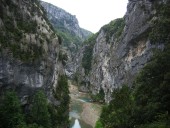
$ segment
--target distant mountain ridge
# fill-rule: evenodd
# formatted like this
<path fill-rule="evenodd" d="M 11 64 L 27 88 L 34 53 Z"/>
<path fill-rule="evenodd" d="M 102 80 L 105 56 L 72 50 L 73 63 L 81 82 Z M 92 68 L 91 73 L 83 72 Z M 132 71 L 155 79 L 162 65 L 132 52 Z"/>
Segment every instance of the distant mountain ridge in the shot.
<path fill-rule="evenodd" d="M 75 15 L 72 15 L 64 10 L 58 7 L 46 2 L 41 1 L 41 4 L 45 9 L 47 13 L 49 19 L 53 26 L 59 34 L 63 39 L 63 44 L 72 52 L 76 50 L 77 50 L 78 46 L 86 39 L 92 34 L 91 32 L 80 27 L 77 19 Z"/>

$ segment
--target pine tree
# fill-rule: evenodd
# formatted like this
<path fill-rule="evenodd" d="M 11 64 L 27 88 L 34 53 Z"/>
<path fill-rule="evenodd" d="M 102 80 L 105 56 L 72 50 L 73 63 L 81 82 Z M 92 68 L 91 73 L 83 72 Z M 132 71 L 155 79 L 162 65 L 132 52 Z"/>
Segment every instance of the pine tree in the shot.
<path fill-rule="evenodd" d="M 35 95 L 33 100 L 33 104 L 31 108 L 31 117 L 33 122 L 45 128 L 50 128 L 51 124 L 50 123 L 50 115 L 48 111 L 48 105 L 47 100 L 44 93 L 42 91 L 38 91 Z"/>
<path fill-rule="evenodd" d="M 23 118 L 24 116 L 22 115 L 21 106 L 20 102 L 15 92 L 12 91 L 10 92 L 5 93 L 4 98 L 3 98 L 1 103 L 0 106 L 0 128 L 18 128 L 16 127 L 20 125 L 23 124 Z"/>

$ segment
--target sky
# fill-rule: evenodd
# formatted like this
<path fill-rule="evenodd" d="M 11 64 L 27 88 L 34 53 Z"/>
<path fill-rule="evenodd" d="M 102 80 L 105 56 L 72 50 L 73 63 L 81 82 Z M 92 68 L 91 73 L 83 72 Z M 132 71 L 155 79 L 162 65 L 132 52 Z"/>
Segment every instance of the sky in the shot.
<path fill-rule="evenodd" d="M 103 25 L 107 24 L 112 20 L 123 17 L 126 11 L 126 7 L 128 2 L 128 0 L 42 0 L 49 3 L 50 3 L 59 7 L 72 14 L 73 15 L 75 15 L 79 22 L 80 27 L 81 27 L 94 33 L 98 32 Z"/>

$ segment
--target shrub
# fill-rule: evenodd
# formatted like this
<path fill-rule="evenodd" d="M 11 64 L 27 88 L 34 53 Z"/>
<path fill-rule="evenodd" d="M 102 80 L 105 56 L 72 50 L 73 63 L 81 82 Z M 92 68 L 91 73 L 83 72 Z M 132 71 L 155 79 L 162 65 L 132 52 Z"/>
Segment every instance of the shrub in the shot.
<path fill-rule="evenodd" d="M 24 117 L 21 110 L 21 105 L 19 100 L 15 92 L 11 91 L 10 91 L 6 93 L 5 93 L 4 97 L 1 101 L 0 106 L 0 123 L 1 121 L 0 126 L 2 128 L 16 128 L 20 125 L 23 124 L 24 118 Z"/>
<path fill-rule="evenodd" d="M 93 34 L 95 35 L 92 35 L 89 39 L 84 42 L 85 46 L 86 44 L 85 49 L 83 53 L 82 63 L 82 67 L 85 69 L 85 73 L 86 75 L 90 72 L 91 68 L 91 66 L 93 55 L 93 48 L 96 41 L 95 42 L 97 35 L 98 34 Z"/>
<path fill-rule="evenodd" d="M 95 128 L 104 128 L 101 122 L 99 121 L 101 120 L 98 120 L 95 125 Z"/>
<path fill-rule="evenodd" d="M 38 124 L 39 126 L 43 126 L 45 128 L 49 128 L 51 127 L 50 120 L 50 115 L 48 111 L 48 105 L 47 100 L 43 92 L 42 91 L 38 91 L 35 95 L 33 99 L 33 104 L 31 108 L 31 118 L 32 122 Z"/>
<path fill-rule="evenodd" d="M 59 59 L 58 60 L 62 62 L 63 65 L 66 65 L 66 62 L 68 59 L 67 53 L 62 52 L 64 51 L 59 51 Z"/>
<path fill-rule="evenodd" d="M 131 117 L 133 112 L 133 108 L 132 110 L 134 103 L 133 98 L 131 94 L 131 89 L 125 85 L 120 89 L 118 89 L 114 90 L 112 97 L 113 100 L 110 103 L 110 104 L 103 107 L 102 112 L 100 118 L 100 120 L 104 127 L 111 128 L 130 128 L 132 127 L 132 123 Z"/>
<path fill-rule="evenodd" d="M 105 98 L 104 100 L 105 94 L 103 88 L 101 88 L 98 94 L 94 95 L 91 95 L 92 100 L 95 101 L 100 102 L 104 102 Z"/>
<path fill-rule="evenodd" d="M 59 76 L 58 84 L 57 84 L 56 88 L 53 93 L 54 93 L 54 97 L 60 102 L 60 105 L 55 107 L 57 111 L 56 121 L 57 121 L 58 126 L 63 127 L 67 127 L 67 126 L 69 123 L 69 115 L 68 117 L 69 110 L 69 106 L 70 98 L 68 94 L 69 94 L 68 86 L 68 82 L 66 76 L 64 75 L 60 75 L 62 76 Z"/>
<path fill-rule="evenodd" d="M 150 32 L 150 36 L 149 36 L 152 43 L 167 43 L 170 39 L 170 33 L 169 35 L 170 31 L 169 29 L 170 27 L 170 15 L 169 17 L 170 11 L 170 5 L 168 4 L 164 5 L 160 4 L 162 5 L 159 5 L 159 10 L 157 15 L 159 18 L 154 21 L 153 24 L 152 31 Z"/>
<path fill-rule="evenodd" d="M 125 24 L 125 22 L 123 18 L 120 18 L 112 21 L 108 24 L 102 27 L 102 28 L 106 33 L 106 42 L 109 42 L 109 39 L 112 37 L 110 36 L 114 36 L 114 38 L 118 39 L 120 36 L 124 28 Z"/>

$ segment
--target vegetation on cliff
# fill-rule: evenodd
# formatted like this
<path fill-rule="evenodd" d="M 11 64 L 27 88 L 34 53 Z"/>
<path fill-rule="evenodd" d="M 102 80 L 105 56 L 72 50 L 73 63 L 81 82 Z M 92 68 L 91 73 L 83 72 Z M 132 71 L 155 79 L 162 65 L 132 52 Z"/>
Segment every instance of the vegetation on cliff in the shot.
<path fill-rule="evenodd" d="M 139 128 L 169 128 L 170 124 L 170 103 L 169 105 L 170 97 L 170 57 L 170 40 L 169 35 L 170 31 L 169 29 L 170 19 L 169 14 L 170 10 L 169 8 L 169 4 L 165 5 L 159 5 L 160 10 L 161 11 L 157 14 L 159 18 L 154 22 L 152 30 L 150 34 L 150 38 L 152 43 L 163 43 L 165 47 L 163 51 L 159 50 L 156 50 L 153 57 L 151 59 L 140 72 L 137 76 L 131 88 L 124 86 L 115 90 L 112 95 L 112 100 L 110 104 L 103 107 L 102 113 L 99 120 L 96 124 L 96 128 L 134 128 L 132 127 Z"/>
<path fill-rule="evenodd" d="M 47 128 L 66 127 L 69 125 L 68 116 L 69 104 L 69 100 L 68 91 L 64 91 L 64 93 L 62 93 L 62 96 L 60 95 L 60 100 L 62 99 L 60 106 L 55 106 L 52 104 L 47 102 L 47 99 L 43 91 L 38 91 L 30 100 L 32 103 L 28 106 L 27 110 L 22 106 L 16 93 L 17 92 L 11 91 L 7 91 L 0 99 L 0 128 Z M 60 83 L 59 88 L 63 88 L 61 91 L 61 89 L 56 92 L 55 95 L 57 95 L 63 91 L 63 90 L 67 90 L 67 82 L 66 80 L 63 76 L 62 79 L 58 82 Z"/>
<path fill-rule="evenodd" d="M 69 114 L 69 108 L 70 98 L 68 94 L 69 94 L 68 85 L 67 77 L 65 75 L 61 75 L 60 77 L 59 75 L 58 86 L 57 84 L 56 88 L 53 93 L 54 93 L 54 98 L 55 96 L 56 100 L 60 102 L 60 105 L 56 106 L 55 105 L 56 110 L 57 110 L 55 115 L 52 116 L 54 117 L 53 120 L 54 122 L 52 123 L 56 122 L 56 124 L 57 124 L 61 127 L 67 127 L 67 126 L 69 123 L 69 117 L 68 112 Z"/>
<path fill-rule="evenodd" d="M 88 75 L 91 70 L 92 61 L 93 57 L 93 50 L 94 46 L 96 43 L 96 39 L 98 35 L 98 33 L 97 33 L 93 35 L 83 43 L 84 47 L 82 62 L 81 64 L 85 71 L 85 74 Z M 120 18 L 112 21 L 108 24 L 102 27 L 100 31 L 104 31 L 105 35 L 106 42 L 109 43 L 112 36 L 113 37 L 115 38 L 112 40 L 116 40 L 120 39 L 120 37 L 123 31 L 125 24 L 125 22 L 123 18 Z M 94 63 L 96 63 L 95 61 L 94 59 Z"/>
<path fill-rule="evenodd" d="M 35 0 L 30 5 L 29 1 L 26 8 L 22 7 L 25 3 L 21 2 L 18 4 L 11 0 L 1 0 L 0 10 L 3 12 L 0 14 L 0 18 L 2 21 L 0 28 L 0 51 L 7 50 L 12 54 L 14 58 L 18 59 L 24 62 L 32 62 L 40 58 L 42 58 L 45 53 L 44 44 L 45 42 L 50 43 L 52 38 L 56 37 L 54 32 L 52 31 L 53 29 L 51 25 L 46 17 L 46 14 L 44 10 L 40 5 L 39 1 Z M 44 34 L 43 29 L 46 29 L 49 35 L 52 35 L 49 37 Z M 42 21 L 45 20 L 45 23 L 40 23 L 38 18 L 40 18 Z"/>
<path fill-rule="evenodd" d="M 120 89 L 116 89 L 113 93 L 112 98 L 113 99 L 110 103 L 110 104 L 105 106 L 102 111 L 102 113 L 100 117 L 100 122 L 102 123 L 103 127 L 112 128 L 119 128 L 123 127 L 130 128 L 134 127 L 141 128 L 156 128 L 154 127 L 163 128 L 167 128 L 169 127 L 170 117 L 169 112 L 170 114 L 170 107 L 169 103 L 170 97 L 169 92 L 170 94 L 170 85 L 169 87 L 170 79 L 170 62 L 168 58 L 170 57 L 170 48 L 169 46 L 162 52 L 160 52 L 156 54 L 155 55 L 152 59 L 152 61 L 147 64 L 139 74 L 134 83 L 134 85 L 131 89 L 126 86 L 124 86 Z"/>
<path fill-rule="evenodd" d="M 1 121 L 0 127 L 3 128 L 19 128 L 17 127 L 24 128 L 44 128 L 42 127 L 50 128 L 51 126 L 49 120 L 50 122 L 50 115 L 48 111 L 48 105 L 47 100 L 45 97 L 44 93 L 40 91 L 35 94 L 34 98 L 33 103 L 29 112 L 25 113 L 22 111 L 22 107 L 18 97 L 17 98 L 17 94 L 13 91 L 9 91 L 5 93 L 5 94 L 0 100 L 1 100 L 0 109 L 0 123 Z"/>
<path fill-rule="evenodd" d="M 76 52 L 81 44 L 82 43 L 82 39 L 79 39 L 81 38 L 77 36 L 72 34 L 67 30 L 63 31 L 59 29 L 61 28 L 56 27 L 56 34 L 57 32 L 59 36 L 60 35 L 63 41 L 62 46 L 68 48 L 67 50 L 69 50 L 73 53 L 77 53 Z"/>
<path fill-rule="evenodd" d="M 63 41 L 62 46 L 68 50 L 71 54 L 75 54 L 80 46 L 84 40 L 88 38 L 92 33 L 91 32 L 84 29 L 80 28 L 76 17 L 74 16 L 62 9 L 49 3 L 48 3 L 41 1 L 42 6 L 46 9 L 48 17 L 49 17 L 50 22 L 53 26 L 54 27 L 57 34 L 60 35 Z"/>
<path fill-rule="evenodd" d="M 0 124 L 0 128 L 46 128 L 67 127 L 69 126 L 68 115 L 69 96 L 68 93 L 67 78 L 64 76 L 59 76 L 59 80 L 55 90 L 52 95 L 53 81 L 53 76 L 55 72 L 53 70 L 60 60 L 63 64 L 68 57 L 60 51 L 60 55 L 58 55 L 59 44 L 61 44 L 61 38 L 56 36 L 55 32 L 53 28 L 46 17 L 46 13 L 39 3 L 39 0 L 29 0 L 25 1 L 23 0 L 19 1 L 11 0 L 0 0 L 0 53 L 1 63 L 6 64 L 12 69 L 10 76 L 5 69 L 0 72 L 6 72 L 1 74 L 0 82 Z M 38 82 L 35 82 L 35 86 L 31 84 L 29 86 L 29 82 L 37 81 L 39 78 L 36 77 L 32 71 L 31 67 L 35 67 L 35 73 L 39 73 L 44 77 L 40 80 L 41 86 L 37 86 Z M 15 74 L 16 71 L 20 72 L 24 72 L 27 77 L 23 78 L 23 81 L 30 81 L 27 83 L 21 81 L 19 77 L 11 74 Z M 14 67 L 16 61 L 20 63 L 18 67 Z M 25 98 L 25 92 L 27 93 L 25 101 L 23 103 L 22 98 Z M 3 58 L 8 59 L 8 62 L 3 62 Z M 9 91 L 11 88 L 17 92 Z M 28 73 L 23 69 L 28 68 Z M 22 94 L 18 98 L 17 94 Z M 62 72 L 57 71 L 58 75 Z M 6 77 L 4 82 L 2 78 Z M 21 88 L 25 89 L 23 93 Z M 31 79 L 29 76 L 31 71 Z M 53 101 L 58 103 L 50 103 Z M 49 84 L 47 85 L 44 84 L 49 82 Z M 37 91 L 38 90 L 44 90 L 42 91 Z M 50 96 L 46 94 L 51 94 Z M 10 63 L 9 65 L 6 63 Z M 42 68 L 39 70 L 38 68 Z M 13 68 L 15 69 L 13 72 Z M 58 97 L 54 96 L 58 95 Z M 21 105 L 20 99 L 22 103 Z M 32 62 L 39 62 L 35 63 Z"/>
<path fill-rule="evenodd" d="M 112 21 L 108 24 L 102 27 L 101 29 L 105 31 L 106 33 L 106 42 L 109 42 L 109 38 L 110 40 L 113 35 L 115 39 L 119 39 L 120 36 L 123 31 L 125 24 L 125 22 L 123 18 L 120 18 Z"/>
<path fill-rule="evenodd" d="M 91 94 L 93 93 L 90 94 L 91 98 L 94 102 L 97 102 L 104 103 L 105 99 L 104 100 L 105 94 L 103 88 L 101 88 L 99 92 L 100 93 L 98 93 L 95 95 Z"/>
<path fill-rule="evenodd" d="M 15 92 L 9 92 L 5 93 L 4 97 L 1 97 L 0 100 L 0 123 L 1 121 L 0 126 L 2 128 L 16 128 L 17 126 L 22 124 L 24 120 L 24 116 L 21 109 L 21 105 L 19 100 Z"/>
<path fill-rule="evenodd" d="M 91 66 L 93 54 L 93 48 L 96 41 L 96 38 L 98 34 L 97 33 L 93 35 L 88 39 L 84 42 L 85 48 L 83 55 L 82 62 L 82 66 L 85 70 L 85 74 L 87 75 L 91 69 Z"/>

